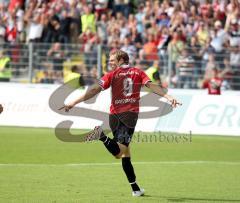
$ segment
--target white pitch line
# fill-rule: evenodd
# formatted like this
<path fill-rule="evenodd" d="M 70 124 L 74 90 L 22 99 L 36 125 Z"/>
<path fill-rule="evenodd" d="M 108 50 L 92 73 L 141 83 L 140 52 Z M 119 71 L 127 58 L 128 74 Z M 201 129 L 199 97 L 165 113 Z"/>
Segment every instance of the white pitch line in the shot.
<path fill-rule="evenodd" d="M 37 166 L 65 166 L 69 167 L 86 166 L 106 166 L 119 165 L 122 163 L 113 162 L 111 163 L 76 163 L 58 164 L 46 164 L 38 163 L 40 164 L 24 163 L 0 163 L 0 167 L 9 166 L 17 167 L 19 166 L 21 167 L 26 166 L 30 166 L 34 167 Z M 156 162 L 131 162 L 135 165 L 154 164 L 170 165 L 187 164 L 209 164 L 228 165 L 240 165 L 240 162 L 224 161 L 158 161 Z"/>

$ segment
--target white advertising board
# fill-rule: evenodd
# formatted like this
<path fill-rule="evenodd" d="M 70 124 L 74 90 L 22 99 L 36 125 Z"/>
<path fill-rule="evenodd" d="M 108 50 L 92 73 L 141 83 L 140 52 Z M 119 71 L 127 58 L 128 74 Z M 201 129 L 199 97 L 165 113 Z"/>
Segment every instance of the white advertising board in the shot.
<path fill-rule="evenodd" d="M 45 127 L 55 128 L 61 121 L 69 120 L 73 122 L 72 128 L 85 129 L 91 129 L 96 125 L 101 125 L 103 119 L 108 117 L 110 102 L 110 91 L 108 90 L 101 93 L 97 98 L 96 102 L 80 103 L 78 107 L 87 109 L 88 114 L 81 115 L 81 111 L 73 111 L 67 114 L 62 111 L 52 110 L 49 105 L 49 99 L 53 93 L 60 86 L 56 85 L 17 84 L 5 83 L 0 83 L 0 103 L 4 105 L 4 111 L 0 117 L 0 126 Z M 187 133 L 191 130 L 193 134 L 235 135 L 240 136 L 240 92 L 234 91 L 223 92 L 222 96 L 215 96 L 207 95 L 206 90 L 170 90 L 169 93 L 173 95 L 183 102 L 182 106 L 174 110 L 170 113 L 160 117 L 158 116 L 145 119 L 139 119 L 136 130 L 149 132 L 158 131 L 166 131 Z M 60 108 L 59 104 L 65 100 L 65 104 L 66 103 L 81 94 L 84 90 L 75 90 L 66 100 L 62 96 L 51 101 L 53 107 Z M 145 112 L 153 109 L 157 107 L 143 107 L 140 112 Z"/>

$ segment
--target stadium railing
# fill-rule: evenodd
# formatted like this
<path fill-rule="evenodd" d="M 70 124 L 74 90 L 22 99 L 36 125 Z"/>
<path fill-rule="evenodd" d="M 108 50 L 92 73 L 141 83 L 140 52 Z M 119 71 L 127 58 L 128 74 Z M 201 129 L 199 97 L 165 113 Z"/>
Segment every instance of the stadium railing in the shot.
<path fill-rule="evenodd" d="M 57 43 L 49 44 L 37 43 L 17 44 L 4 44 L 0 45 L 2 54 L 10 57 L 10 67 L 12 74 L 10 82 L 31 83 L 63 83 L 66 73 L 72 70 L 72 66 L 77 66 L 77 70 L 85 80 L 85 85 L 90 85 L 103 74 L 108 71 L 108 60 L 109 52 L 115 48 L 101 45 L 75 44 L 63 44 Z M 210 50 L 205 50 L 201 48 L 187 47 L 181 50 L 166 48 L 159 49 L 156 53 L 146 54 L 143 52 L 129 49 L 130 59 L 131 63 L 145 70 L 153 65 L 154 60 L 158 62 L 158 66 L 162 81 L 172 88 L 201 88 L 201 84 L 204 79 L 210 77 L 210 69 L 217 68 L 221 73 L 224 72 L 223 76 L 226 89 L 240 89 L 240 64 L 234 64 L 231 60 L 234 54 L 240 54 L 229 51 L 224 51 L 217 53 Z M 189 77 L 185 80 L 180 79 L 183 72 L 184 68 L 190 68 L 187 73 Z"/>

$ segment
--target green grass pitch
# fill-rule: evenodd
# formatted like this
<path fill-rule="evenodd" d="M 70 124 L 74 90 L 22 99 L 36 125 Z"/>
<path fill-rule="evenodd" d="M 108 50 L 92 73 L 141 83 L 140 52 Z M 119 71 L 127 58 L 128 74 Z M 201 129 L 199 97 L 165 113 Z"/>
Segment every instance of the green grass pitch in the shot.
<path fill-rule="evenodd" d="M 138 183 L 146 190 L 146 196 L 138 198 L 131 196 L 131 191 L 121 167 L 120 161 L 113 158 L 106 150 L 100 142 L 90 143 L 67 143 L 59 141 L 55 136 L 53 129 L 23 128 L 0 127 L 0 203 L 57 203 L 114 202 L 208 202 L 240 202 L 240 137 L 206 136 L 192 136 L 192 143 L 169 143 L 165 142 L 157 143 L 132 143 L 132 159 L 137 177 Z"/>

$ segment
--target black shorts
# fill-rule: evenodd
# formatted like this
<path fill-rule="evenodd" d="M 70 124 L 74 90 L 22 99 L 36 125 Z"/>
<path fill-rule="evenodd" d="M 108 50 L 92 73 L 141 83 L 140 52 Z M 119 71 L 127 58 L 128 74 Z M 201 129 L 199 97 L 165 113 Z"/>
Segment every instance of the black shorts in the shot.
<path fill-rule="evenodd" d="M 114 114 L 110 114 L 109 117 L 109 124 L 113 134 L 113 139 L 117 142 L 118 142 L 126 146 L 128 146 L 131 141 L 135 128 L 138 118 L 138 113 L 132 112 L 122 112 L 124 113 Z"/>

